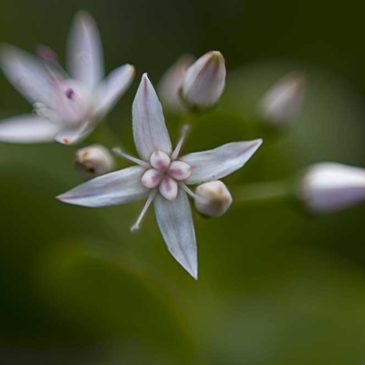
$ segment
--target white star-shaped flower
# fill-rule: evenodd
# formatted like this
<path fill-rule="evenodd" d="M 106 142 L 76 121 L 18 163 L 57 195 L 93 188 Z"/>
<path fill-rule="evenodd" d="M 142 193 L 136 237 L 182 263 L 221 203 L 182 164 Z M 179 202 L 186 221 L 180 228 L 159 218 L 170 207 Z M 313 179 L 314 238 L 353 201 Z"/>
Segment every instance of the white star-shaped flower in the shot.
<path fill-rule="evenodd" d="M 74 20 L 68 40 L 67 51 L 68 74 L 59 66 L 56 56 L 51 50 L 44 47 L 40 49 L 40 60 L 12 46 L 3 47 L 0 57 L 0 62 L 2 69 L 9 80 L 24 97 L 33 104 L 35 113 L 27 115 L 13 117 L 0 122 L 0 141 L 20 143 L 29 143 L 46 142 L 54 140 L 66 144 L 73 144 L 86 137 L 95 127 L 98 121 L 107 113 L 122 94 L 126 91 L 134 76 L 134 67 L 130 65 L 123 65 L 113 71 L 103 81 L 103 63 L 102 48 L 98 30 L 93 19 L 87 13 L 79 13 Z"/>
<path fill-rule="evenodd" d="M 137 230 L 149 207 L 153 202 L 158 225 L 169 250 L 174 257 L 193 277 L 197 279 L 197 254 L 196 239 L 191 210 L 187 195 L 196 196 L 187 186 L 191 184 L 195 185 L 225 177 L 243 166 L 263 142 L 259 139 L 247 142 L 235 142 L 226 144 L 215 149 L 196 153 L 191 153 L 180 157 L 180 152 L 186 133 L 186 127 L 174 150 L 166 127 L 162 108 L 155 91 L 146 74 L 144 74 L 133 104 L 133 131 L 135 143 L 140 159 L 135 158 L 120 151 L 121 155 L 137 165 L 101 176 L 82 184 L 57 198 L 63 202 L 90 207 L 98 207 L 119 204 L 140 199 L 147 198 L 146 204 L 131 230 Z"/>

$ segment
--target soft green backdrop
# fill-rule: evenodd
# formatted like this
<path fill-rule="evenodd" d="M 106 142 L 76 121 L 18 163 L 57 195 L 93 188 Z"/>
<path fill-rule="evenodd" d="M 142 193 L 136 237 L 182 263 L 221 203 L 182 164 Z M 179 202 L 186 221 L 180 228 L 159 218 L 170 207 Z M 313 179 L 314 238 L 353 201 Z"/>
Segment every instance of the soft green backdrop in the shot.
<path fill-rule="evenodd" d="M 200 278 L 196 283 L 175 262 L 165 249 L 151 211 L 138 234 L 128 231 L 143 203 L 95 210 L 61 204 L 53 197 L 81 182 L 72 165 L 74 148 L 54 144 L 29 146 L 2 144 L 0 148 L 0 364 L 101 365 L 134 364 L 249 365 L 360 365 L 365 363 L 365 272 L 364 205 L 332 216 L 313 217 L 306 214 L 293 202 L 285 200 L 234 205 L 224 217 L 212 221 L 195 216 L 199 248 Z M 96 18 L 103 40 L 107 72 L 125 61 L 137 66 L 138 75 L 131 89 L 108 117 L 107 123 L 117 139 L 132 151 L 130 120 L 131 103 L 140 75 L 147 70 L 153 83 L 157 83 L 164 70 L 182 53 L 201 54 L 210 49 L 219 49 L 225 55 L 229 72 L 226 94 L 216 110 L 195 120 L 185 151 L 210 148 L 228 141 L 266 136 L 264 145 L 243 170 L 226 180 L 233 185 L 289 178 L 314 161 L 332 160 L 365 167 L 365 52 L 362 1 L 268 0 L 148 0 L 118 1 L 2 0 L 0 6 L 0 40 L 32 51 L 39 42 L 55 48 L 63 60 L 67 32 L 74 13 L 80 9 L 87 10 Z M 308 77 L 308 94 L 303 111 L 291 129 L 281 135 L 269 136 L 256 125 L 255 111 L 258 101 L 268 87 L 285 73 L 297 69 L 304 70 Z M 30 111 L 30 107 L 1 75 L 0 80 L 0 115 L 4 117 Z M 176 140 L 181 122 L 170 117 L 167 124 Z M 104 136 L 101 128 L 91 137 L 95 140 Z"/>

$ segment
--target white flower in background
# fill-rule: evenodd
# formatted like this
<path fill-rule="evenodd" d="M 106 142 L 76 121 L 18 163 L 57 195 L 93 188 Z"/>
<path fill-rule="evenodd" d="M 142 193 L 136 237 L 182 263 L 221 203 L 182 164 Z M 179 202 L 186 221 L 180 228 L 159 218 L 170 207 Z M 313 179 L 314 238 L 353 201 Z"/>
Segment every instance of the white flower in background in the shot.
<path fill-rule="evenodd" d="M 115 165 L 115 161 L 113 157 L 107 148 L 101 145 L 91 145 L 78 150 L 75 157 L 75 164 L 77 169 L 83 177 L 89 178 L 104 174 L 113 170 Z"/>
<path fill-rule="evenodd" d="M 126 91 L 134 76 L 134 67 L 130 65 L 121 66 L 115 70 L 103 80 L 103 64 L 102 49 L 98 31 L 93 19 L 87 13 L 79 13 L 74 20 L 69 37 L 67 46 L 67 61 L 69 69 L 69 76 L 59 65 L 54 53 L 45 47 L 39 48 L 40 60 L 12 46 L 4 46 L 0 55 L 0 63 L 3 71 L 9 80 L 24 97 L 33 104 L 35 113 L 9 118 L 0 123 L 0 141 L 22 143 L 48 142 L 54 139 L 61 143 L 68 144 L 76 143 L 87 136 L 95 127 L 98 121 L 107 113 L 122 94 Z"/>
<path fill-rule="evenodd" d="M 189 67 L 194 61 L 194 57 L 190 55 L 186 54 L 181 56 L 164 74 L 161 79 L 158 86 L 158 93 L 163 104 L 165 109 L 172 113 L 177 114 L 181 114 L 186 112 L 186 108 L 184 104 L 181 99 L 180 92 L 184 78 L 186 72 Z"/>
<path fill-rule="evenodd" d="M 181 91 L 181 95 L 186 104 L 193 109 L 207 109 L 212 107 L 217 103 L 223 92 L 225 85 L 226 74 L 225 61 L 221 53 L 217 51 L 210 51 L 201 57 L 189 67 L 185 74 Z"/>
<path fill-rule="evenodd" d="M 194 201 L 197 211 L 208 217 L 216 217 L 221 216 L 228 210 L 232 203 L 232 197 L 229 191 L 224 183 L 220 181 L 211 181 L 202 184 L 197 187 L 195 191 L 195 197 Z"/>
<path fill-rule="evenodd" d="M 315 213 L 332 213 L 350 207 L 359 203 L 365 201 L 365 169 L 331 162 L 317 163 L 308 169 L 301 183 L 300 197 L 304 202 L 308 209 Z"/>
<path fill-rule="evenodd" d="M 304 74 L 298 72 L 294 72 L 287 75 L 281 79 L 270 88 L 264 96 L 260 105 L 260 110 L 264 118 L 267 123 L 277 127 L 285 126 L 292 122 L 298 115 L 300 113 L 304 98 L 306 80 Z"/>
<path fill-rule="evenodd" d="M 229 143 L 212 150 L 179 156 L 188 129 L 183 129 L 182 136 L 173 150 L 169 134 L 166 127 L 162 108 L 155 91 L 146 74 L 142 78 L 133 105 L 133 132 L 135 144 L 141 159 L 132 157 L 120 151 L 120 155 L 135 163 L 135 166 L 124 169 L 101 176 L 87 182 L 59 196 L 58 199 L 64 202 L 89 207 L 98 207 L 125 203 L 131 201 L 147 198 L 146 204 L 131 230 L 138 229 L 149 207 L 153 201 L 158 225 L 169 250 L 174 257 L 193 277 L 197 279 L 197 254 L 196 241 L 191 209 L 186 195 L 196 196 L 186 185 L 190 184 L 198 184 L 223 178 L 242 167 L 258 148 L 262 144 L 261 140 Z"/>

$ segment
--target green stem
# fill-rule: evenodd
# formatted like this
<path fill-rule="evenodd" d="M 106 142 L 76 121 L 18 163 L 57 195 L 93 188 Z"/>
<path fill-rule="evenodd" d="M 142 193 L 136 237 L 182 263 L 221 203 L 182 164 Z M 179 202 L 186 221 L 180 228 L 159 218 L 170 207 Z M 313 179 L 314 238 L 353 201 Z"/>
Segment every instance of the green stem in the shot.
<path fill-rule="evenodd" d="M 284 180 L 279 181 L 258 183 L 255 183 L 242 186 L 238 186 L 235 188 L 233 190 L 234 201 L 241 203 L 251 203 L 264 202 L 274 200 L 281 200 L 289 198 L 293 195 L 294 191 L 292 181 Z"/>

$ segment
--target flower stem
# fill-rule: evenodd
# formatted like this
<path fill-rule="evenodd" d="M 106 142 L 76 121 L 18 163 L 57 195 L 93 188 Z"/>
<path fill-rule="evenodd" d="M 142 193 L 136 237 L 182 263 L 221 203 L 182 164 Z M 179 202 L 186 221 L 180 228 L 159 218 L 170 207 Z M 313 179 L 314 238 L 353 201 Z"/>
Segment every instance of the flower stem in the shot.
<path fill-rule="evenodd" d="M 293 185 L 291 180 L 283 180 L 279 181 L 268 182 L 258 183 L 254 183 L 242 186 L 236 186 L 233 190 L 232 194 L 236 203 L 258 203 L 270 201 L 275 200 L 282 200 L 287 199 L 293 196 L 294 192 Z"/>

